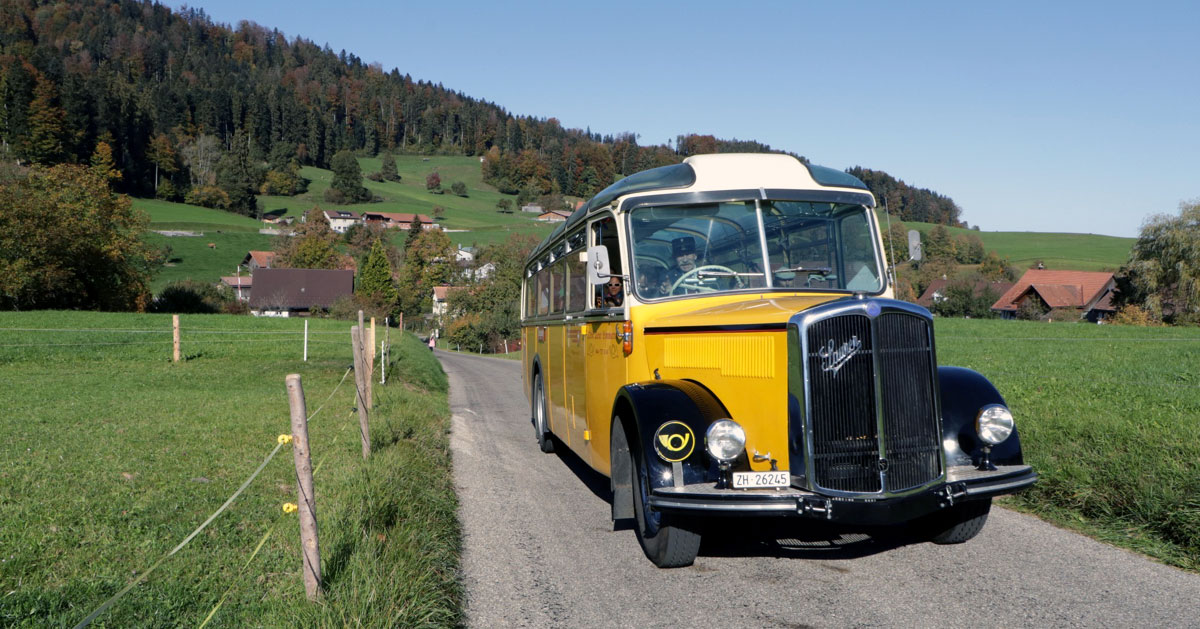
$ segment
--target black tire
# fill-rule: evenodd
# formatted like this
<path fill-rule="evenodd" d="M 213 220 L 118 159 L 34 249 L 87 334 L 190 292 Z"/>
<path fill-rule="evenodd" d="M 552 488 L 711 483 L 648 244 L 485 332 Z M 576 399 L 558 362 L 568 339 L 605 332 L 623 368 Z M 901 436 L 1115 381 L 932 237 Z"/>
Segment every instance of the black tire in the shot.
<path fill-rule="evenodd" d="M 632 496 L 637 538 L 647 558 L 658 568 L 672 568 L 689 566 L 695 561 L 701 542 L 701 536 L 698 532 L 682 527 L 667 514 L 652 511 L 649 506 L 647 473 L 639 447 L 631 443 L 629 455 L 632 474 Z M 616 422 L 617 429 L 623 430 L 622 422 Z"/>
<path fill-rule="evenodd" d="M 539 372 L 535 377 L 532 398 L 531 418 L 540 450 L 545 453 L 552 453 L 554 449 L 554 440 L 548 429 L 546 399 L 542 377 Z"/>
<path fill-rule="evenodd" d="M 979 534 L 986 523 L 991 504 L 991 498 L 981 500 L 968 501 L 948 508 L 946 512 L 937 514 L 933 519 L 933 535 L 929 540 L 936 544 L 958 544 L 966 542 Z"/>

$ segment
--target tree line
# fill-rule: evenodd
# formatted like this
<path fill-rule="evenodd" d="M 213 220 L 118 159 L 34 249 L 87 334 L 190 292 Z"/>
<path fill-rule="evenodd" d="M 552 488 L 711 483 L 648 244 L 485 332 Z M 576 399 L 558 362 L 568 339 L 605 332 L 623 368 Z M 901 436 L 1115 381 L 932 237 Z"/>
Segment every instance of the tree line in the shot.
<path fill-rule="evenodd" d="M 772 151 L 770 146 L 754 141 L 724 140 L 701 134 L 682 135 L 666 145 L 641 146 L 635 133 L 607 135 L 563 127 L 556 119 L 513 115 L 500 106 L 360 59 L 244 20 L 234 28 L 213 22 L 200 8 L 172 9 L 147 0 L 121 0 L 111 3 L 63 2 L 45 6 L 32 0 L 13 0 L 0 7 L 0 157 L 41 164 L 85 163 L 102 142 L 110 148 L 115 168 L 122 174 L 115 189 L 139 196 L 154 196 L 254 214 L 253 194 L 297 194 L 305 189 L 297 168 L 305 164 L 330 169 L 338 152 L 351 151 L 358 155 L 406 152 L 482 155 L 485 181 L 510 194 L 591 196 L 623 175 L 676 162 L 696 153 Z M 957 208 L 944 196 L 903 186 L 895 196 L 907 219 L 956 224 Z M 874 192 L 891 195 L 893 179 L 881 172 L 858 169 Z"/>

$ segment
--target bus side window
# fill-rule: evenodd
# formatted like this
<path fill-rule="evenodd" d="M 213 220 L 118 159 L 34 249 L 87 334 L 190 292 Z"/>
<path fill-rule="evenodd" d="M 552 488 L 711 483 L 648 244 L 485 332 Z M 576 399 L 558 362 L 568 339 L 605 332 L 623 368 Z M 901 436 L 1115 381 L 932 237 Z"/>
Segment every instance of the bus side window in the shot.
<path fill-rule="evenodd" d="M 560 259 L 553 264 L 551 268 L 551 293 L 552 297 L 551 304 L 551 314 L 560 314 L 564 312 L 566 303 L 565 266 L 565 261 Z"/>
<path fill-rule="evenodd" d="M 537 315 L 545 315 L 549 313 L 550 291 L 550 274 L 548 268 L 544 268 L 536 274 L 537 296 Z"/>
<path fill-rule="evenodd" d="M 621 263 L 620 246 L 616 226 L 614 219 L 610 216 L 595 221 L 592 225 L 592 242 L 594 246 L 598 245 L 606 247 L 609 256 L 610 274 L 614 276 L 619 276 L 623 273 Z M 608 281 L 602 281 L 601 283 L 593 286 L 591 293 L 595 308 L 608 308 L 612 305 L 605 305 L 605 285 Z M 628 287 L 623 287 L 622 294 L 626 291 Z M 618 278 L 607 278 L 611 280 Z"/>
<path fill-rule="evenodd" d="M 582 311 L 589 308 L 587 297 L 586 282 L 586 264 L 580 257 L 581 251 L 572 251 L 566 260 L 568 293 L 568 311 L 573 313 Z"/>
<path fill-rule="evenodd" d="M 536 272 L 528 275 L 525 279 L 525 307 L 524 316 L 527 318 L 534 316 L 536 313 Z"/>

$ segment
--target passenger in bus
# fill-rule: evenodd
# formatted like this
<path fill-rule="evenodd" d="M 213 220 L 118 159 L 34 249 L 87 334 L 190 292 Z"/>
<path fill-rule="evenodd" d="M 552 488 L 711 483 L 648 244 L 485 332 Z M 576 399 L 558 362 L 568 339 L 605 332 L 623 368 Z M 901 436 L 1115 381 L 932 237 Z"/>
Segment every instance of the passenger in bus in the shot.
<path fill-rule="evenodd" d="M 670 285 L 666 279 L 665 269 L 655 266 L 641 266 L 638 271 L 638 283 L 637 288 L 639 295 L 645 298 L 654 298 L 665 296 L 670 289 Z"/>
<path fill-rule="evenodd" d="M 605 285 L 603 294 L 597 298 L 597 308 L 606 308 L 619 307 L 623 306 L 624 296 L 623 285 L 621 277 L 609 277 Z"/>

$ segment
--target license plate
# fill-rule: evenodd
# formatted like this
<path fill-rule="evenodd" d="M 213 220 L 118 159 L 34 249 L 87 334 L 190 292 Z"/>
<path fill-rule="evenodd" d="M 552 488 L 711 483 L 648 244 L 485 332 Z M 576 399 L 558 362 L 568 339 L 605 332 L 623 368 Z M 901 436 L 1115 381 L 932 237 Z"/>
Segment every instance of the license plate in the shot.
<path fill-rule="evenodd" d="M 781 471 L 753 472 L 733 472 L 733 487 L 737 489 L 764 488 L 785 488 L 790 486 L 790 476 L 788 471 L 785 470 Z"/>

